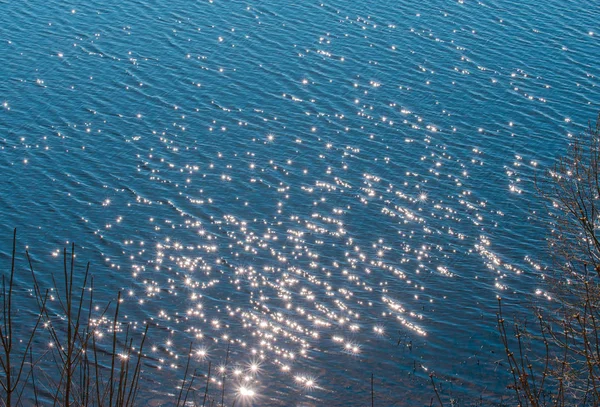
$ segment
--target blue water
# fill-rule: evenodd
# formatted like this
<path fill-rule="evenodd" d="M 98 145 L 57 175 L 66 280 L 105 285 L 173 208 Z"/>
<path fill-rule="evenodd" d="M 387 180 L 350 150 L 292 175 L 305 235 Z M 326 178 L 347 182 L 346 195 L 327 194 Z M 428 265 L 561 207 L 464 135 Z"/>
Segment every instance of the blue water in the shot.
<path fill-rule="evenodd" d="M 123 289 L 129 321 L 159 323 L 151 354 L 158 378 L 182 357 L 191 338 L 217 364 L 231 343 L 231 382 L 236 382 L 235 366 L 261 365 L 247 383 L 255 392 L 254 405 L 367 405 L 370 401 L 370 374 L 374 375 L 378 405 L 429 405 L 432 394 L 427 377 L 433 369 L 441 379 L 446 393 L 466 400 L 493 399 L 504 392 L 506 371 L 496 331 L 497 295 L 505 298 L 526 315 L 538 289 L 544 289 L 540 274 L 548 263 L 543 208 L 532 181 L 565 152 L 571 136 L 581 134 L 600 109 L 600 5 L 594 1 L 383 1 L 356 2 L 116 1 L 0 2 L 0 251 L 9 255 L 13 227 L 18 227 L 20 251 L 27 246 L 42 270 L 41 283 L 50 284 L 49 270 L 60 270 L 62 248 L 74 240 L 79 246 L 78 258 L 90 260 L 99 290 L 108 297 Z M 177 390 L 164 388 L 144 397 L 165 400 Z"/>

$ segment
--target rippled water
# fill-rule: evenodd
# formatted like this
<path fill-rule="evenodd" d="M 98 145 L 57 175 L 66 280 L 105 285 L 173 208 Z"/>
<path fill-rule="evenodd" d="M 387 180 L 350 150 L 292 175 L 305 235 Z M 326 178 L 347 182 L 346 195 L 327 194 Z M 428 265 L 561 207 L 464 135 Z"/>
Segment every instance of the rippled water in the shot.
<path fill-rule="evenodd" d="M 0 2 L 0 169 L 0 239 L 2 254 L 9 254 L 12 227 L 19 228 L 21 250 L 27 244 L 38 263 L 60 267 L 59 251 L 70 240 L 82 246 L 79 258 L 90 259 L 97 282 L 108 296 L 124 289 L 128 317 L 136 323 L 152 319 L 163 328 L 152 347 L 153 364 L 169 367 L 191 339 L 215 361 L 221 361 L 230 342 L 232 367 L 252 372 L 257 405 L 357 405 L 370 403 L 370 376 L 373 372 L 379 402 L 400 405 L 429 404 L 432 391 L 424 379 L 432 369 L 445 378 L 444 390 L 468 398 L 492 397 L 503 389 L 504 368 L 495 329 L 496 297 L 503 294 L 526 310 L 539 283 L 538 268 L 545 263 L 544 225 L 537 220 L 541 207 L 531 180 L 567 147 L 570 135 L 579 134 L 598 111 L 600 8 L 595 1 L 390 1 L 351 2 L 129 1 Z M 160 398 L 174 391 L 165 388 L 152 397 Z"/>

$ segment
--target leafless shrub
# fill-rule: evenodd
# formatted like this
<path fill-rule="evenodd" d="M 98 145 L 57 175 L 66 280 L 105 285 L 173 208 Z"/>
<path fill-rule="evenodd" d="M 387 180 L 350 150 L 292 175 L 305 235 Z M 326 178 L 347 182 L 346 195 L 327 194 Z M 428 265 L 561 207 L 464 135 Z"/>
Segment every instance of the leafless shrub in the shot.
<path fill-rule="evenodd" d="M 546 199 L 552 223 L 549 240 L 553 261 L 553 269 L 547 279 L 553 299 L 545 309 L 536 310 L 537 329 L 526 329 L 522 323 L 515 323 L 510 330 L 502 312 L 502 303 L 499 304 L 498 325 L 513 379 L 510 385 L 520 406 L 543 406 L 600 405 L 600 129 L 600 117 L 584 134 L 574 140 L 568 152 L 543 179 L 538 181 L 538 189 L 542 197 Z"/>

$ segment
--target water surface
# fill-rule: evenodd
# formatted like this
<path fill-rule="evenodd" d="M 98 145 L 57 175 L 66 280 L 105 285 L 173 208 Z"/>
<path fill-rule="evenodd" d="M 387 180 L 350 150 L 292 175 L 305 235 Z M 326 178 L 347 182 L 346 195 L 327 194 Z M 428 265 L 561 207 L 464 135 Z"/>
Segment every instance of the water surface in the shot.
<path fill-rule="evenodd" d="M 152 366 L 162 366 L 157 376 L 179 362 L 190 340 L 215 363 L 222 363 L 228 342 L 232 353 L 229 374 L 233 383 L 246 374 L 258 405 L 368 405 L 372 372 L 381 404 L 429 405 L 432 392 L 426 380 L 431 369 L 443 378 L 445 391 L 465 399 L 492 398 L 504 391 L 505 369 L 495 327 L 498 294 L 528 310 L 547 259 L 542 207 L 531 180 L 565 151 L 571 136 L 581 133 L 598 112 L 600 9 L 594 1 L 470 1 L 332 2 L 147 1 L 109 2 L 0 2 L 0 169 L 0 241 L 3 254 L 9 254 L 12 227 L 19 228 L 20 250 L 27 245 L 42 268 L 59 270 L 61 248 L 74 240 L 80 247 L 79 257 L 91 261 L 99 289 L 108 297 L 123 289 L 129 320 L 139 324 L 151 320 L 161 327 L 152 346 Z M 175 391 L 166 389 L 151 396 L 160 399 Z M 52 282 L 47 271 L 41 282 Z"/>

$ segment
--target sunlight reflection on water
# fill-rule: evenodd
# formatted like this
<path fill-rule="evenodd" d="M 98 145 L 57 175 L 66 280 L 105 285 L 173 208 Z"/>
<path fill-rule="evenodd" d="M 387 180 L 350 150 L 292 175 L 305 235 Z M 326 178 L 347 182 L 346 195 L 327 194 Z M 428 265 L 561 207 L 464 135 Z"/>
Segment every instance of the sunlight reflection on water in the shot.
<path fill-rule="evenodd" d="M 430 391 L 416 383 L 415 376 L 426 377 L 429 367 L 455 378 L 471 397 L 502 389 L 495 360 L 495 303 L 498 293 L 532 294 L 544 262 L 537 257 L 544 249 L 543 228 L 531 221 L 539 209 L 532 180 L 595 113 L 594 97 L 598 79 L 594 21 L 580 4 L 567 15 L 556 1 L 545 15 L 530 1 L 508 8 L 493 2 L 406 2 L 391 9 L 378 1 L 360 7 L 343 1 L 292 6 L 214 2 L 187 4 L 175 1 L 167 5 L 109 3 L 103 7 L 75 2 L 70 9 L 53 6 L 41 9 L 12 5 L 7 8 L 2 53 L 8 58 L 3 72 L 0 147 L 4 178 L 0 185 L 4 232 L 17 225 L 39 259 L 60 256 L 65 241 L 76 240 L 95 266 L 105 294 L 123 290 L 129 320 L 138 328 L 147 320 L 157 325 L 156 339 L 151 341 L 149 367 L 181 369 L 185 342 L 196 340 L 195 360 L 205 371 L 207 359 L 220 363 L 226 374 L 211 378 L 216 389 L 226 376 L 242 404 L 270 403 L 287 393 L 291 402 L 318 404 L 368 391 L 368 371 L 380 378 L 383 396 L 393 399 L 397 383 L 415 390 L 412 401 L 428 399 Z M 489 370 L 480 369 L 479 359 L 488 361 Z M 225 366 L 227 345 L 233 354 Z M 481 377 L 487 390 L 475 388 Z"/>

